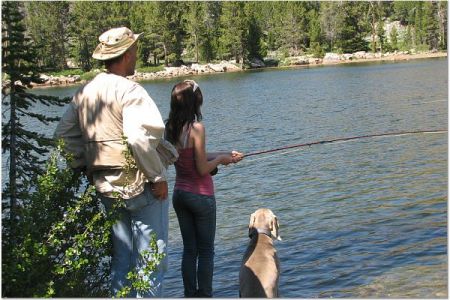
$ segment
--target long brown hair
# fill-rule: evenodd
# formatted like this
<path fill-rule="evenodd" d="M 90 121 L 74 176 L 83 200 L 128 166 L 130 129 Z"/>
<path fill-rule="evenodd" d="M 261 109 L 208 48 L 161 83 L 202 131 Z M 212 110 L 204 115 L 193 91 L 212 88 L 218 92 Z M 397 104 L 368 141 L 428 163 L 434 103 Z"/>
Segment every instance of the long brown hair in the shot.
<path fill-rule="evenodd" d="M 190 80 L 186 80 L 175 85 L 172 90 L 171 96 L 170 111 L 168 119 L 166 121 L 166 139 L 173 144 L 177 144 L 183 129 L 186 124 L 191 124 L 197 121 L 202 121 L 202 116 L 200 108 L 203 102 L 203 97 L 200 89 L 194 81 Z"/>

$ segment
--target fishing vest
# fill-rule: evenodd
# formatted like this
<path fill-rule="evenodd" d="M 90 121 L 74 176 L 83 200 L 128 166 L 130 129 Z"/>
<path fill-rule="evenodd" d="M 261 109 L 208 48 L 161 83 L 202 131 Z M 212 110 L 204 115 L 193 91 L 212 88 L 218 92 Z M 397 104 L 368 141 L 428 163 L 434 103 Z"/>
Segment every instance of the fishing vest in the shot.
<path fill-rule="evenodd" d="M 125 92 L 131 88 L 135 83 L 122 77 L 111 74 L 101 73 L 95 77 L 92 81 L 78 91 L 74 97 L 74 102 L 77 108 L 79 122 L 84 144 L 84 152 L 87 169 L 90 171 L 109 169 L 120 169 L 126 164 L 124 153 L 126 149 L 126 144 L 123 139 L 123 127 L 122 108 L 121 101 Z"/>

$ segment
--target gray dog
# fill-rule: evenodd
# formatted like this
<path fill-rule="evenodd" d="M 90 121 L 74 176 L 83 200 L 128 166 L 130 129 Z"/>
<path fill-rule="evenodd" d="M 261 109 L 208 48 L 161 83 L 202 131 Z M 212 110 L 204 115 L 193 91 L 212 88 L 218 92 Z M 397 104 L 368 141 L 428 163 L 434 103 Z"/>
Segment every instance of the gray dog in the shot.
<path fill-rule="evenodd" d="M 277 218 L 270 209 L 261 208 L 257 210 L 250 216 L 249 233 L 250 241 L 243 258 L 239 276 L 240 292 L 239 297 L 256 297 L 261 298 L 266 297 L 271 298 L 278 297 L 278 286 L 280 270 L 280 265 L 276 250 L 273 244 L 273 239 L 281 240 L 278 234 L 278 230 L 279 226 Z"/>

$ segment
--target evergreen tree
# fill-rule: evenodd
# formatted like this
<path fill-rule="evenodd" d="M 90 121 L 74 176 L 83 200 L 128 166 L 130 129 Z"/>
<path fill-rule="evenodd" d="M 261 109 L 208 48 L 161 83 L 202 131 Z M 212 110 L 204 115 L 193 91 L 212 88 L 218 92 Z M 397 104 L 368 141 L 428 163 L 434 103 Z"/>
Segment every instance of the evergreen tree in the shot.
<path fill-rule="evenodd" d="M 384 22 L 380 20 L 377 24 L 376 31 L 377 37 L 379 42 L 380 52 L 381 53 L 383 53 L 385 49 L 384 50 L 385 42 L 385 37 Z"/>
<path fill-rule="evenodd" d="M 447 49 L 447 2 L 439 1 L 437 2 L 438 10 L 437 12 L 439 24 L 439 47 L 442 51 L 442 49 Z"/>
<path fill-rule="evenodd" d="M 322 30 L 324 33 L 325 39 L 328 45 L 328 50 L 333 51 L 335 50 L 336 44 L 339 37 L 339 30 L 343 25 L 344 20 L 344 16 L 342 13 L 340 6 L 341 4 L 337 2 L 322 2 L 320 8 L 320 21 Z"/>
<path fill-rule="evenodd" d="M 26 2 L 25 6 L 27 14 L 26 21 L 27 29 L 31 36 L 37 49 L 36 53 L 39 65 L 48 68 L 60 70 L 66 68 L 67 64 L 66 60 L 68 59 L 67 50 L 68 33 L 66 29 L 69 24 L 69 2 L 62 2 L 58 1 L 50 2 L 37 2 Z"/>
<path fill-rule="evenodd" d="M 222 8 L 222 12 L 220 20 L 221 24 L 221 33 L 219 41 L 220 45 L 219 51 L 222 59 L 227 59 L 234 58 L 237 63 L 241 63 L 243 66 L 247 50 L 247 39 L 248 29 L 245 11 L 245 2 L 224 2 Z"/>
<path fill-rule="evenodd" d="M 263 35 L 260 24 L 259 24 L 257 16 L 258 16 L 258 11 L 260 7 L 259 3 L 247 2 L 246 5 L 246 11 L 248 27 L 248 37 L 246 42 L 248 49 L 248 55 L 247 59 L 250 61 L 255 58 L 262 60 L 267 53 L 267 51 L 263 41 Z"/>
<path fill-rule="evenodd" d="M 201 2 L 194 1 L 188 3 L 188 10 L 186 18 L 186 22 L 187 32 L 191 39 L 191 44 L 193 45 L 195 57 L 195 61 L 198 63 L 199 61 L 201 44 L 203 44 L 203 37 L 202 32 L 205 32 L 206 28 L 204 20 L 206 13 L 205 9 L 206 7 L 206 2 Z"/>
<path fill-rule="evenodd" d="M 220 27 L 220 18 L 222 6 L 222 2 L 218 1 L 209 1 L 203 2 L 205 5 L 204 26 L 204 32 L 201 34 L 202 38 L 202 42 L 200 46 L 201 57 L 208 62 L 209 62 L 216 58 L 218 50 L 219 45 Z"/>
<path fill-rule="evenodd" d="M 426 2 L 424 9 L 425 10 L 424 17 L 425 15 L 424 21 L 425 35 L 425 39 L 428 46 L 429 44 L 429 49 L 438 49 L 439 45 L 439 30 L 438 11 L 437 2 Z"/>
<path fill-rule="evenodd" d="M 367 50 L 367 43 L 363 38 L 368 34 L 367 23 L 359 17 L 366 11 L 368 3 L 364 2 L 343 2 L 339 4 L 339 13 L 343 15 L 343 20 L 342 25 L 339 29 L 338 36 L 338 40 L 335 45 L 344 52 L 350 53 L 363 50 Z"/>
<path fill-rule="evenodd" d="M 51 144 L 51 139 L 39 133 L 33 131 L 26 123 L 35 120 L 46 125 L 58 119 L 34 112 L 32 108 L 36 103 L 48 106 L 65 104 L 60 99 L 53 97 L 36 95 L 27 91 L 27 87 L 31 87 L 31 82 L 41 82 L 37 74 L 35 49 L 30 40 L 25 34 L 26 29 L 24 25 L 24 7 L 22 2 L 2 2 L 2 70 L 9 78 L 9 87 L 2 89 L 2 102 L 4 109 L 8 111 L 9 116 L 2 119 L 2 151 L 8 153 L 9 179 L 3 192 L 3 199 L 9 199 L 10 220 L 14 222 L 19 216 L 19 207 L 26 204 L 29 187 L 29 183 L 41 172 L 47 151 L 46 147 Z"/>
<path fill-rule="evenodd" d="M 390 39 L 390 41 L 391 47 L 393 51 L 398 50 L 398 32 L 396 26 L 393 26 L 389 35 Z"/>
<path fill-rule="evenodd" d="M 183 50 L 183 40 L 185 36 L 184 26 L 185 20 L 183 14 L 186 10 L 186 3 L 180 2 L 156 2 L 154 9 L 153 19 L 148 22 L 153 29 L 152 32 L 156 33 L 156 37 L 163 48 L 163 55 L 166 67 L 170 62 L 174 62 L 181 59 L 181 55 Z"/>

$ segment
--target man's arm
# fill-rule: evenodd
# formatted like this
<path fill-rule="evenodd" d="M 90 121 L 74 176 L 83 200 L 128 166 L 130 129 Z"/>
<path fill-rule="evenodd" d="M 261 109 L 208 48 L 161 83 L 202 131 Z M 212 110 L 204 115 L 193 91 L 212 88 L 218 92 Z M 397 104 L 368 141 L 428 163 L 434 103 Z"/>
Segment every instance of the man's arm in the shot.
<path fill-rule="evenodd" d="M 163 135 L 165 126 L 160 113 L 155 103 L 144 89 L 141 86 L 137 85 L 124 96 L 123 107 L 123 131 L 132 150 L 137 166 L 152 183 L 166 182 L 166 169 L 161 161 L 156 149 Z"/>
<path fill-rule="evenodd" d="M 68 107 L 57 126 L 54 135 L 54 139 L 63 139 L 65 143 L 65 151 L 72 154 L 74 159 L 71 164 L 71 167 L 75 169 L 81 169 L 86 167 L 86 163 L 84 157 L 84 145 L 78 117 L 75 105 L 73 102 L 70 102 Z"/>

